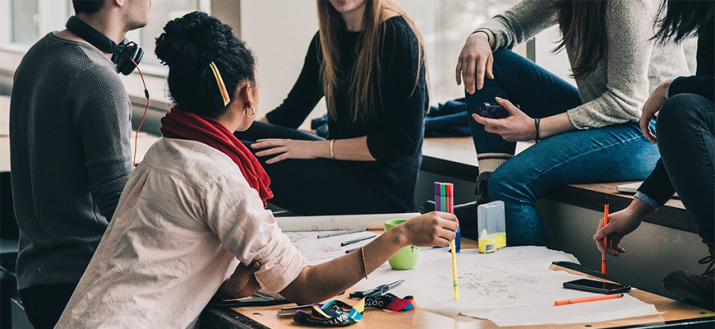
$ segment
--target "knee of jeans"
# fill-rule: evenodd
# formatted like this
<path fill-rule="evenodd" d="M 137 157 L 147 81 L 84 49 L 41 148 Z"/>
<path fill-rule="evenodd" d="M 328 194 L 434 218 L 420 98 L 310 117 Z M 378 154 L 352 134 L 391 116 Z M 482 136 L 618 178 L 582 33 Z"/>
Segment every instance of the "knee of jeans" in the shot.
<path fill-rule="evenodd" d="M 488 193 L 491 201 L 501 200 L 506 202 L 512 200 L 522 199 L 524 196 L 522 190 L 523 186 L 513 179 L 518 176 L 507 170 L 501 170 L 497 169 L 490 177 L 488 183 Z"/>
<path fill-rule="evenodd" d="M 497 65 L 503 65 L 514 58 L 514 56 L 519 56 L 509 49 L 501 48 L 493 52 L 494 66 L 496 69 Z"/>
<path fill-rule="evenodd" d="M 658 137 L 665 137 L 664 135 L 681 132 L 685 129 L 689 129 L 698 119 L 697 109 L 698 103 L 697 95 L 691 94 L 678 94 L 668 99 L 662 106 L 659 112 L 656 122 L 656 133 Z"/>

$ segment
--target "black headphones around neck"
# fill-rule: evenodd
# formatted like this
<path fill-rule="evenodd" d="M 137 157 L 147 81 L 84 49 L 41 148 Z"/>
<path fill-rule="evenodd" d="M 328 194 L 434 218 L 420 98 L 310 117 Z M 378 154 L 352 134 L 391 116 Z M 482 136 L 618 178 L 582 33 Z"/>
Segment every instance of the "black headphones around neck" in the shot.
<path fill-rule="evenodd" d="M 141 60 L 144 53 L 142 49 L 135 43 L 126 39 L 119 44 L 117 44 L 112 40 L 85 22 L 74 16 L 71 16 L 65 25 L 67 29 L 104 52 L 113 54 L 111 60 L 115 65 L 118 72 L 128 76 L 135 68 L 133 61 L 138 65 Z"/>

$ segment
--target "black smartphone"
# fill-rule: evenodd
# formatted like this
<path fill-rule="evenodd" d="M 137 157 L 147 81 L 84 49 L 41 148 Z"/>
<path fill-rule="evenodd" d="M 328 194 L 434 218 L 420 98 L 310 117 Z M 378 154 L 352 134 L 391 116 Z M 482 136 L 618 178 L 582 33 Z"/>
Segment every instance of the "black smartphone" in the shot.
<path fill-rule="evenodd" d="M 566 288 L 584 291 L 607 294 L 620 293 L 629 291 L 631 287 L 627 285 L 617 284 L 586 279 L 581 279 L 562 283 L 565 289 Z"/>
<path fill-rule="evenodd" d="M 485 102 L 481 104 L 477 113 L 479 115 L 486 118 L 499 119 L 509 117 L 509 112 L 500 105 L 492 103 Z M 515 104 L 516 107 L 519 108 L 519 106 Z"/>

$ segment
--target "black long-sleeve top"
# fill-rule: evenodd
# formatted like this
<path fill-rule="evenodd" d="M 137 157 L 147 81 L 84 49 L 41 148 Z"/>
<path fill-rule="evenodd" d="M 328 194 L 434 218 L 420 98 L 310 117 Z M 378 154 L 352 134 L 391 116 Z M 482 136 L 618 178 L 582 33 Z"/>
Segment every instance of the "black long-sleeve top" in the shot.
<path fill-rule="evenodd" d="M 696 55 L 697 65 L 696 75 L 676 78 L 670 85 L 668 89 L 668 97 L 683 93 L 690 93 L 699 95 L 713 101 L 715 93 L 714 77 L 715 73 L 715 19 L 711 19 L 701 27 L 698 32 L 697 53 Z M 648 204 L 655 209 L 661 206 L 671 198 L 675 192 L 675 190 L 663 164 L 662 159 L 659 159 L 655 168 L 638 189 L 637 197 Z"/>
<path fill-rule="evenodd" d="M 380 58 L 382 65 L 380 89 L 381 98 L 375 100 L 373 116 L 366 120 L 353 121 L 350 114 L 351 103 L 356 97 L 350 92 L 349 77 L 354 69 L 361 43 L 362 32 L 350 32 L 343 28 L 339 37 L 340 65 L 337 73 L 338 83 L 335 96 L 336 118 L 328 118 L 329 139 L 346 139 L 367 136 L 367 145 L 370 153 L 377 161 L 372 162 L 358 161 L 339 161 L 339 165 L 374 189 L 380 195 L 391 201 L 402 211 L 414 211 L 414 192 L 422 156 L 421 150 L 424 131 L 424 117 L 429 107 L 424 61 L 419 60 L 419 41 L 403 17 L 397 16 L 383 22 L 384 36 Z M 322 56 L 319 36 L 316 32 L 306 55 L 304 66 L 296 83 L 283 103 L 266 115 L 270 123 L 292 128 L 298 128 L 323 96 L 323 86 L 320 71 Z"/>

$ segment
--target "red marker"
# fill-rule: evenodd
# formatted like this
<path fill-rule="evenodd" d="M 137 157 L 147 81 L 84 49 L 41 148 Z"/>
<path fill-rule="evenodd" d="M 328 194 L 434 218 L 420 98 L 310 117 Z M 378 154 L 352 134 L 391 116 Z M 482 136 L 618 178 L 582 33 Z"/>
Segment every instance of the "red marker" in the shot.
<path fill-rule="evenodd" d="M 564 305 L 578 303 L 596 301 L 614 299 L 623 297 L 623 292 L 618 294 L 604 295 L 592 297 L 588 297 L 575 299 L 556 301 L 554 303 L 555 306 L 559 306 Z"/>

